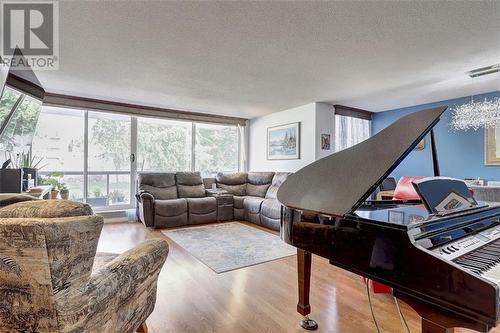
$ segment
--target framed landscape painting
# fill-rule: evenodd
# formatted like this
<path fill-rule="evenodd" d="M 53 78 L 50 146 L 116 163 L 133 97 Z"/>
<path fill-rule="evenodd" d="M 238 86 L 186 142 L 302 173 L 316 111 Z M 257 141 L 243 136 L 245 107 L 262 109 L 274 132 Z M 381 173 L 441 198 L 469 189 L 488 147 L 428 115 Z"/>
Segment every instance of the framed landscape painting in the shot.
<path fill-rule="evenodd" d="M 267 160 L 273 160 L 298 159 L 300 158 L 300 122 L 272 127 L 267 128 Z"/>
<path fill-rule="evenodd" d="M 485 129 L 485 165 L 491 165 L 500 166 L 500 127 L 491 127 Z"/>

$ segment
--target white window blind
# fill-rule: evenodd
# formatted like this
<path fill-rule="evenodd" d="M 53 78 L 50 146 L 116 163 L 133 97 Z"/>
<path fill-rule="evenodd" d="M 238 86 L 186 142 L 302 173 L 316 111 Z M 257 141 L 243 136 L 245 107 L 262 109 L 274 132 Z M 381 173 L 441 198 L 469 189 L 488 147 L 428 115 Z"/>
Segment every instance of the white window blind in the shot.
<path fill-rule="evenodd" d="M 370 120 L 341 115 L 335 115 L 335 151 L 339 151 L 350 147 L 356 144 L 369 138 L 371 130 L 370 131 L 371 124 Z"/>

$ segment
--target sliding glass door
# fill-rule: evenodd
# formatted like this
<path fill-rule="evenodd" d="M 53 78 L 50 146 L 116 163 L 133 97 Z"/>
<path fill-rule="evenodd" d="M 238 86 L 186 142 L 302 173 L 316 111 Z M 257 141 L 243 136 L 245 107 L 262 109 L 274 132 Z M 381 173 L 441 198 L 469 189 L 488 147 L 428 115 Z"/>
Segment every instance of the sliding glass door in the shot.
<path fill-rule="evenodd" d="M 87 127 L 87 202 L 94 207 L 106 207 L 111 206 L 115 208 L 122 206 L 130 206 L 131 200 L 131 117 L 123 115 L 100 113 L 102 112 L 88 112 Z"/>
<path fill-rule="evenodd" d="M 192 123 L 188 122 L 149 118 L 138 118 L 137 127 L 137 161 L 138 171 L 154 171 L 159 172 L 188 171 L 192 169 Z"/>

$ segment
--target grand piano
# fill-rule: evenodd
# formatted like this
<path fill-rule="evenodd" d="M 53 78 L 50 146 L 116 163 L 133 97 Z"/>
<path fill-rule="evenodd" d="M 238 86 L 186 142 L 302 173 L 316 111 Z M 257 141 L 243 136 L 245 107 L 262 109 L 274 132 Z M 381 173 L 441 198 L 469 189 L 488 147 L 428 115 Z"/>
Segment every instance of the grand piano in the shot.
<path fill-rule="evenodd" d="M 352 147 L 319 160 L 290 175 L 278 191 L 278 199 L 284 206 L 281 219 L 281 239 L 297 248 L 299 291 L 298 312 L 304 316 L 301 325 L 307 329 L 315 329 L 319 325 L 310 317 L 309 292 L 312 254 L 327 258 L 331 264 L 392 287 L 394 296 L 414 308 L 422 318 L 422 333 L 452 332 L 454 327 L 463 327 L 483 332 L 487 332 L 499 323 L 500 245 L 500 205 L 479 203 L 466 209 L 455 209 L 446 214 L 433 213 L 419 200 L 395 201 L 374 201 L 368 200 L 380 183 L 389 175 L 426 135 L 430 133 L 434 176 L 440 175 L 433 128 L 447 107 L 439 107 L 406 115 L 372 137 Z"/>

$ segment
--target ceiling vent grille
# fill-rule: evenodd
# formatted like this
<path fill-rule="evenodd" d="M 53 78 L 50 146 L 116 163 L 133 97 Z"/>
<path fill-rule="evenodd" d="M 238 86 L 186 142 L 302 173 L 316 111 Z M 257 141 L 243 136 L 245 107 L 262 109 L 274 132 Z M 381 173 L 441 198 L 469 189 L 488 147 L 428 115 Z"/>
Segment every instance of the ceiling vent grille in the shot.
<path fill-rule="evenodd" d="M 480 68 L 467 72 L 468 75 L 472 78 L 478 77 L 495 73 L 500 72 L 500 64 L 496 64 L 489 66 Z"/>

